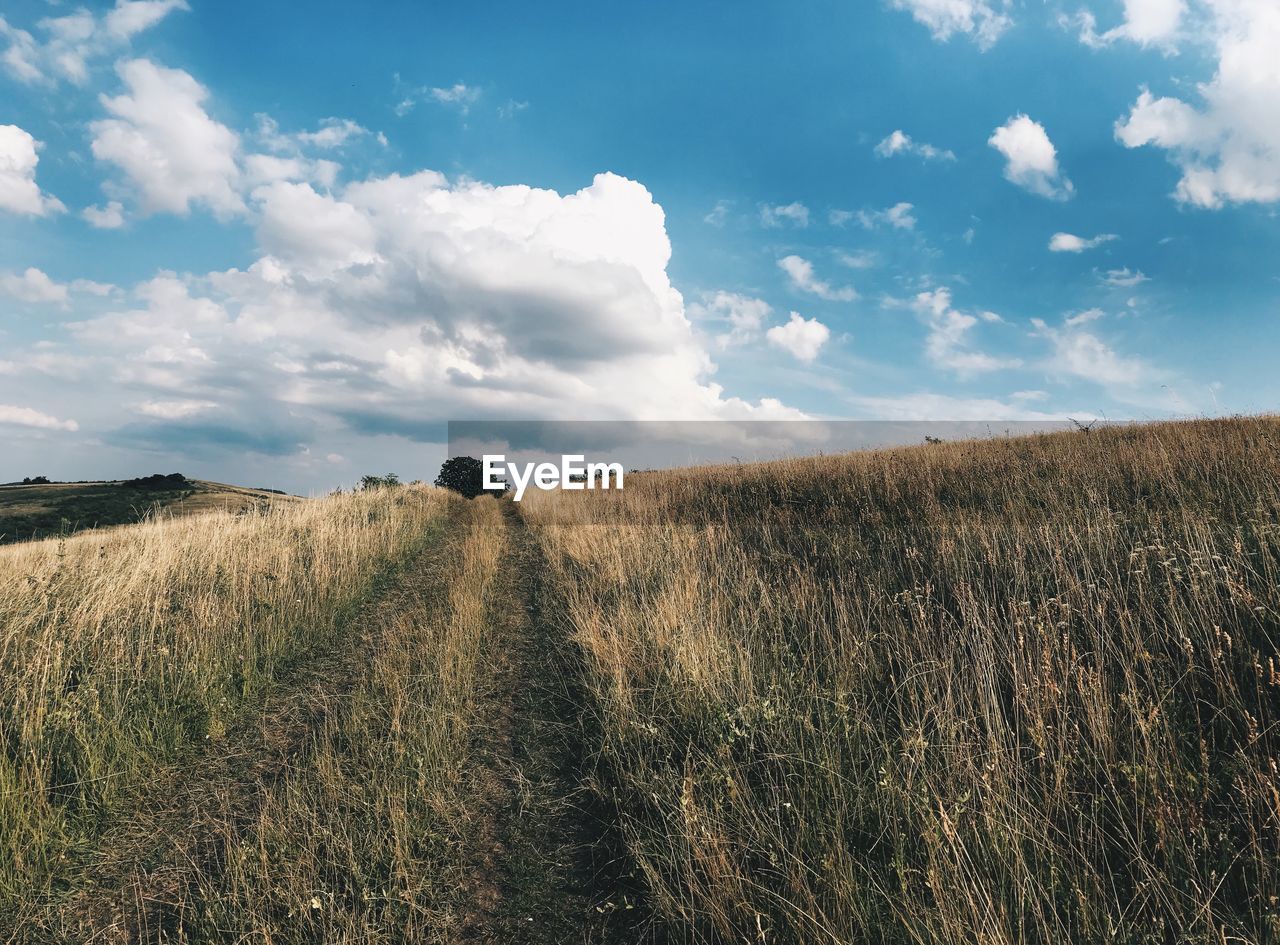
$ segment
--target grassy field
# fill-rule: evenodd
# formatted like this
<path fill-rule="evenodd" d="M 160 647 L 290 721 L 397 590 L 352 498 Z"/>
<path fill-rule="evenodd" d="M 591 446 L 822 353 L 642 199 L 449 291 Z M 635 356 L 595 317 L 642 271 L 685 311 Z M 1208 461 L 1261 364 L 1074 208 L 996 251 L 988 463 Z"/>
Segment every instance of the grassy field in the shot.
<path fill-rule="evenodd" d="M 379 570 L 399 559 L 444 517 L 444 498 L 432 490 L 407 489 L 276 504 L 249 514 L 219 512 L 0 548 L 0 759 L 0 915 L 11 914 L 58 889 L 68 871 L 142 785 L 165 764 L 222 739 L 238 716 L 289 661 L 333 632 Z"/>
<path fill-rule="evenodd" d="M 1280 938 L 1280 422 L 1259 419 L 1158 425 L 1010 440 L 949 444 L 740 468 L 697 470 L 629 478 L 625 494 L 535 494 L 523 504 L 545 543 L 562 626 L 584 652 L 584 737 L 595 749 L 594 789 L 611 804 L 656 916 L 684 942 L 1275 942 Z"/>
<path fill-rule="evenodd" d="M 101 942 L 758 943 L 1275 943 L 1280 934 L 1280 419 L 1260 418 L 1140 426 L 629 476 L 623 493 L 529 493 L 521 505 L 409 486 L 147 523 L 0 550 L 0 942 Z"/>
<path fill-rule="evenodd" d="M 183 488 L 147 489 L 132 487 L 123 481 L 71 483 L 18 484 L 0 485 L 0 544 L 68 534 L 90 528 L 136 523 L 150 516 L 162 515 L 179 516 L 217 510 L 242 511 L 269 503 L 279 503 L 293 499 L 266 490 L 246 488 L 201 480 L 188 480 Z"/>

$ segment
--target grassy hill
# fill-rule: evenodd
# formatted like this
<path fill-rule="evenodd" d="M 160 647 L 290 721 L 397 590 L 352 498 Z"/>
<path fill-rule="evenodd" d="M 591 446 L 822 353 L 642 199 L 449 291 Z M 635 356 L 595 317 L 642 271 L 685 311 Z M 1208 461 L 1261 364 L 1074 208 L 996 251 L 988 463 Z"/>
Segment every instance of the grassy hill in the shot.
<path fill-rule="evenodd" d="M 149 477 L 141 480 L 0 485 L 0 544 L 72 533 L 83 529 L 136 523 L 158 512 L 173 515 L 187 515 L 216 509 L 243 510 L 268 500 L 293 499 L 272 491 L 248 488 L 201 480 L 188 480 L 182 477 Z"/>
<path fill-rule="evenodd" d="M 987 440 L 629 477 L 623 493 L 537 493 L 520 510 L 545 538 L 550 613 L 582 653 L 581 690 L 595 792 L 608 809 L 655 911 L 682 942 L 1066 943 L 1276 943 L 1280 936 L 1280 419 L 1244 417 Z"/>
<path fill-rule="evenodd" d="M 1274 945 L 1280 928 L 1280 419 L 1265 417 L 1130 426 L 628 476 L 625 491 L 529 493 L 521 504 L 416 486 L 383 487 L 239 515 L 213 512 L 0 549 L 0 942 L 411 942 L 596 943 L 980 945 L 1080 942 L 1126 945 Z"/>

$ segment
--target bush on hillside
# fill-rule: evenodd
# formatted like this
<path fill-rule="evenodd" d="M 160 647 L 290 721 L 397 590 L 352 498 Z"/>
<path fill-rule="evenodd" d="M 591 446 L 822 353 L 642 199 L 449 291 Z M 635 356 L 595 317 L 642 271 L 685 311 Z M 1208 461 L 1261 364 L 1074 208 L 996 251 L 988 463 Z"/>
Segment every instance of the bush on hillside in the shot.
<path fill-rule="evenodd" d="M 484 493 L 483 484 L 483 467 L 480 461 L 470 456 L 450 457 L 446 460 L 434 482 L 437 487 L 450 489 L 469 499 L 474 498 Z"/>
<path fill-rule="evenodd" d="M 361 491 L 367 491 L 382 488 L 395 488 L 402 484 L 397 473 L 389 473 L 382 476 L 372 475 L 363 475 L 358 486 Z"/>
<path fill-rule="evenodd" d="M 182 473 L 172 473 L 170 474 L 154 474 L 144 477 L 127 480 L 122 483 L 123 487 L 149 491 L 170 491 L 194 488 L 191 483 Z"/>

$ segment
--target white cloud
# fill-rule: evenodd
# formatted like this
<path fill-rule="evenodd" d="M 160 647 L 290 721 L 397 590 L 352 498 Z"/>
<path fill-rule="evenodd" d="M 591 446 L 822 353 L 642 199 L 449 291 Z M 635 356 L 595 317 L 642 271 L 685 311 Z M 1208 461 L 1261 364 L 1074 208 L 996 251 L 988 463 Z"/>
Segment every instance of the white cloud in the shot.
<path fill-rule="evenodd" d="M 952 35 L 959 33 L 971 36 L 982 50 L 989 49 L 1012 24 L 1011 18 L 984 0 L 891 0 L 896 9 L 910 12 L 916 21 L 927 27 L 938 41 L 948 41 Z"/>
<path fill-rule="evenodd" d="M 913 213 L 914 205 L 908 202 L 900 202 L 890 207 L 879 211 L 871 211 L 861 210 L 854 214 L 843 212 L 841 218 L 842 222 L 855 217 L 863 227 L 869 230 L 877 228 L 881 225 L 887 225 L 895 229 L 906 230 L 913 230 L 918 222 Z M 835 218 L 833 212 L 833 223 Z"/>
<path fill-rule="evenodd" d="M 9 273 L 0 274 L 0 291 L 20 301 L 31 303 L 43 303 L 66 304 L 69 299 L 69 290 L 67 286 L 56 282 L 41 270 L 30 266 L 20 275 Z"/>
<path fill-rule="evenodd" d="M 465 116 L 478 101 L 482 93 L 481 89 L 459 82 L 447 87 L 432 87 L 428 86 L 416 87 L 406 86 L 396 73 L 395 82 L 400 99 L 394 110 L 396 115 L 402 117 L 412 111 L 420 101 L 427 100 L 455 108 Z M 503 117 L 508 117 L 515 112 L 509 110 Z"/>
<path fill-rule="evenodd" d="M 878 256 L 872 251 L 859 251 L 852 253 L 839 252 L 836 256 L 837 260 L 840 264 L 852 269 L 859 270 L 874 268 L 878 263 Z"/>
<path fill-rule="evenodd" d="M 1106 313 L 1102 310 L 1097 308 L 1092 308 L 1064 318 L 1064 324 L 1069 327 L 1074 327 L 1104 318 Z"/>
<path fill-rule="evenodd" d="M 1021 362 L 1016 359 L 1003 359 L 972 349 L 968 336 L 980 319 L 989 322 L 1002 321 L 995 313 L 983 312 L 976 316 L 963 313 L 953 308 L 950 290 L 945 287 L 919 293 L 913 301 L 912 306 L 925 322 L 929 329 L 925 344 L 925 353 L 928 360 L 935 365 L 963 375 L 982 373 L 1019 366 Z"/>
<path fill-rule="evenodd" d="M 0 360 L 0 375 L 34 375 L 55 378 L 60 382 L 58 386 L 63 389 L 73 389 L 76 382 L 82 382 L 91 363 L 91 358 L 46 349 L 53 346 L 48 342 L 37 345 L 35 349 L 23 352 L 20 362 Z"/>
<path fill-rule="evenodd" d="M 137 412 L 145 416 L 167 420 L 175 420 L 189 417 L 215 409 L 219 405 L 213 401 L 190 400 L 169 400 L 165 401 L 149 400 L 138 404 L 136 408 Z"/>
<path fill-rule="evenodd" d="M 263 209 L 258 232 L 260 241 L 278 257 L 289 260 L 299 272 L 307 276 L 321 276 L 329 272 L 372 263 L 377 259 L 377 233 L 373 223 L 351 204 L 316 192 L 310 185 L 303 183 L 277 182 L 255 191 Z"/>
<path fill-rule="evenodd" d="M 722 349 L 752 341 L 757 337 L 764 322 L 773 311 L 767 303 L 760 299 L 721 290 L 704 298 L 703 302 L 690 304 L 690 314 L 696 318 L 727 323 L 730 331 L 716 335 L 716 343 Z"/>
<path fill-rule="evenodd" d="M 1074 191 L 1073 184 L 1061 173 L 1055 148 L 1042 125 L 1021 113 L 996 130 L 987 142 L 1007 159 L 1004 175 L 1009 181 L 1029 191 L 1051 199 L 1067 199 Z"/>
<path fill-rule="evenodd" d="M 92 150 L 97 159 L 116 165 L 123 172 L 129 188 L 136 193 L 145 212 L 162 211 L 186 215 L 193 203 L 205 205 L 221 218 L 243 213 L 245 206 L 239 192 L 238 135 L 208 115 L 203 106 L 209 92 L 186 72 L 165 68 L 142 59 L 120 62 L 116 69 L 128 92 L 113 98 L 102 96 L 102 104 L 113 117 L 91 123 Z"/>
<path fill-rule="evenodd" d="M 252 154 L 245 158 L 243 164 L 243 182 L 247 188 L 253 190 L 264 185 L 284 181 L 297 181 L 317 184 L 325 189 L 332 189 L 342 166 L 335 162 L 322 159 L 311 159 L 300 156 L 283 156 L 271 154 Z"/>
<path fill-rule="evenodd" d="M 29 32 L 12 27 L 0 16 L 0 38 L 8 38 L 9 44 L 0 61 L 12 76 L 25 83 L 51 83 L 60 78 L 81 86 L 87 83 L 92 62 L 117 53 L 128 45 L 134 36 L 156 25 L 172 11 L 190 9 L 184 0 L 118 0 L 113 8 L 100 18 L 83 8 L 63 16 L 43 18 L 36 26 L 47 37 L 42 43 Z"/>
<path fill-rule="evenodd" d="M 1096 19 L 1091 12 L 1083 11 L 1078 16 L 1081 42 L 1095 48 L 1108 45 L 1119 40 L 1127 40 L 1145 46 L 1169 46 L 1177 38 L 1183 18 L 1188 9 L 1184 0 L 1124 0 L 1125 18 L 1121 24 L 1101 34 L 1097 33 Z"/>
<path fill-rule="evenodd" d="M 752 403 L 728 396 L 710 378 L 715 368 L 666 273 L 670 248 L 662 209 L 641 184 L 605 173 L 574 195 L 522 186 L 497 187 L 427 172 L 374 178 L 325 194 L 306 183 L 276 182 L 257 190 L 259 257 L 249 268 L 182 278 L 166 273 L 138 288 L 139 306 L 78 322 L 72 334 L 112 366 L 104 382 L 142 391 L 148 402 L 199 401 L 221 406 L 183 419 L 183 438 L 206 428 L 216 444 L 244 442 L 245 449 L 293 451 L 316 422 L 345 424 L 358 431 L 425 439 L 448 416 L 592 416 L 646 419 L 781 418 L 802 416 L 768 398 Z M 751 332 L 758 310 L 733 307 L 730 328 Z M 154 416 L 149 431 L 173 422 Z"/>
<path fill-rule="evenodd" d="M 479 89 L 468 86 L 463 83 L 456 83 L 452 86 L 444 88 L 439 87 L 430 89 L 430 95 L 436 102 L 457 106 L 465 113 L 478 99 L 481 93 Z"/>
<path fill-rule="evenodd" d="M 718 227 L 722 227 L 726 221 L 731 205 L 729 201 L 723 200 L 718 200 L 710 212 L 705 215 L 703 219 L 705 223 Z"/>
<path fill-rule="evenodd" d="M 1063 232 L 1058 232 L 1051 237 L 1048 247 L 1051 252 L 1081 253 L 1119 238 L 1114 234 L 1101 234 L 1091 238 L 1086 238 Z"/>
<path fill-rule="evenodd" d="M 787 275 L 792 286 L 800 291 L 812 294 L 827 301 L 839 301 L 846 302 L 855 300 L 858 296 L 853 287 L 834 287 L 815 276 L 812 262 L 795 255 L 790 255 L 778 260 L 778 265 Z"/>
<path fill-rule="evenodd" d="M 1133 388 L 1158 380 L 1159 373 L 1141 359 L 1122 356 L 1095 335 L 1070 325 L 1065 329 L 1054 329 L 1038 318 L 1032 321 L 1039 334 L 1051 343 L 1053 350 L 1048 366 L 1051 371 L 1083 379 L 1107 388 L 1114 395 L 1133 397 Z"/>
<path fill-rule="evenodd" d="M 808 363 L 813 361 L 830 337 L 830 330 L 815 318 L 806 320 L 799 313 L 792 311 L 785 325 L 771 327 L 765 334 L 769 343 L 787 352 L 800 361 Z"/>
<path fill-rule="evenodd" d="M 58 199 L 42 193 L 36 181 L 36 171 L 39 160 L 38 153 L 41 146 L 27 131 L 15 125 L 0 125 L 0 210 L 31 216 L 43 216 L 64 211 L 65 207 Z"/>
<path fill-rule="evenodd" d="M 112 284 L 102 283 L 85 279 L 76 279 L 70 285 L 70 289 L 74 292 L 87 294 L 101 297 L 105 297 L 114 293 L 117 287 Z"/>
<path fill-rule="evenodd" d="M 875 149 L 876 156 L 886 158 L 901 154 L 909 154 L 918 156 L 925 160 L 934 160 L 955 161 L 955 154 L 949 150 L 939 149 L 929 144 L 915 141 L 907 134 L 900 130 L 895 130 L 878 144 Z"/>
<path fill-rule="evenodd" d="M 123 205 L 118 201 L 109 201 L 104 207 L 90 206 L 81 211 L 81 216 L 92 226 L 99 229 L 115 229 L 124 225 Z"/>
<path fill-rule="evenodd" d="M 190 6 L 183 0 L 117 0 L 116 7 L 106 15 L 104 23 L 107 33 L 112 36 L 124 40 L 155 25 L 171 12 L 175 10 L 188 10 Z"/>
<path fill-rule="evenodd" d="M 1140 271 L 1132 271 L 1127 267 L 1109 270 L 1102 275 L 1102 281 L 1106 284 L 1113 287 L 1132 287 L 1148 281 L 1149 277 Z"/>
<path fill-rule="evenodd" d="M 1166 150 L 1182 174 L 1175 190 L 1176 200 L 1205 208 L 1217 208 L 1227 203 L 1272 203 L 1280 201 L 1280 123 L 1274 119 L 1280 104 L 1280 6 L 1270 0 L 1206 0 L 1209 33 L 1217 55 L 1217 69 L 1211 80 L 1198 86 L 1200 107 L 1174 97 L 1157 97 L 1144 88 L 1126 118 L 1116 123 L 1116 138 L 1128 148 L 1154 146 Z"/>
<path fill-rule="evenodd" d="M 46 430 L 74 432 L 80 428 L 76 420 L 61 420 L 57 418 L 30 408 L 4 404 L 0 404 L 0 424 Z"/>
<path fill-rule="evenodd" d="M 771 228 L 778 227 L 788 224 L 802 228 L 807 227 L 809 223 L 809 209 L 798 201 L 787 205 L 760 205 L 760 219 L 763 226 Z"/>
<path fill-rule="evenodd" d="M 8 45 L 0 58 L 0 62 L 11 76 L 19 81 L 29 84 L 41 81 L 44 77 L 39 64 L 42 54 L 39 46 L 32 35 L 26 31 L 12 26 L 0 15 L 0 36 L 8 40 Z"/>
<path fill-rule="evenodd" d="M 1029 420 L 1040 421 L 1066 420 L 1064 415 L 1031 410 L 1021 404 L 1010 404 L 994 398 L 966 398 L 926 392 L 896 397 L 856 396 L 851 401 L 863 412 L 878 419 L 896 420 L 967 421 Z M 1023 400 L 1018 394 L 1013 394 L 1010 399 Z M 1019 392 L 1039 394 L 1043 392 Z"/>
<path fill-rule="evenodd" d="M 385 136 L 380 133 L 375 134 L 350 119 L 327 118 L 322 121 L 318 130 L 311 132 L 283 133 L 273 118 L 265 114 L 257 114 L 257 130 L 252 135 L 253 140 L 268 153 L 253 153 L 243 159 L 243 190 L 251 192 L 262 185 L 279 181 L 297 181 L 317 184 L 326 189 L 332 189 L 342 166 L 333 160 L 313 157 L 306 153 L 308 149 L 329 151 L 345 147 L 350 142 L 370 136 L 383 147 L 387 144 Z"/>
<path fill-rule="evenodd" d="M 351 140 L 371 134 L 369 130 L 350 119 L 342 119 L 330 117 L 323 120 L 319 129 L 314 132 L 301 132 L 296 135 L 297 140 L 304 144 L 311 145 L 325 149 L 331 149 L 341 147 Z"/>
<path fill-rule="evenodd" d="M 439 103 L 457 106 L 464 113 L 477 101 L 480 95 L 480 90 L 461 83 L 457 83 L 449 87 L 436 87 L 430 89 L 430 95 L 432 99 Z"/>

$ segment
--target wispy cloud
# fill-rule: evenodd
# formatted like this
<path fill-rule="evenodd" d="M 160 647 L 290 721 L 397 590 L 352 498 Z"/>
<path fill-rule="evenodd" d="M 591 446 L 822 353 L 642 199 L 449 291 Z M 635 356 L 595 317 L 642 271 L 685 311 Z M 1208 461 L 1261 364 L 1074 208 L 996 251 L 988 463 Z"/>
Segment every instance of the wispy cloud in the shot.
<path fill-rule="evenodd" d="M 6 49 L 0 55 L 0 67 L 22 83 L 52 85 L 64 80 L 82 87 L 88 83 L 91 70 L 96 63 L 118 55 L 127 48 L 134 37 L 158 24 L 172 11 L 190 9 L 185 0 L 118 0 L 113 8 L 99 17 L 83 7 L 68 14 L 40 19 L 35 27 L 44 38 L 39 40 L 29 31 L 15 27 L 0 16 L 0 38 L 9 41 Z"/>
<path fill-rule="evenodd" d="M 760 206 L 760 220 L 762 225 L 768 228 L 773 228 L 789 225 L 801 228 L 808 227 L 810 219 L 810 211 L 804 204 L 797 202 L 785 205 L 769 205 L 765 204 Z"/>
<path fill-rule="evenodd" d="M 18 426 L 41 430 L 74 432 L 79 429 L 79 424 L 74 420 L 64 420 L 28 407 L 0 404 L 0 425 Z"/>
<path fill-rule="evenodd" d="M 970 36 L 984 50 L 989 49 L 1012 24 L 1012 20 L 1003 10 L 1008 8 L 1007 0 L 995 6 L 985 0 L 892 0 L 892 5 L 897 9 L 910 12 L 915 20 L 929 29 L 935 39 L 944 42 L 957 34 Z"/>
<path fill-rule="evenodd" d="M 710 225 L 718 227 L 723 226 L 727 219 L 731 206 L 731 202 L 726 200 L 718 200 L 710 212 L 703 217 L 704 222 Z"/>
<path fill-rule="evenodd" d="M 833 225 L 842 226 L 851 220 L 856 220 L 864 229 L 872 230 L 884 225 L 901 230 L 913 230 L 918 222 L 914 214 L 914 204 L 907 202 L 901 202 L 882 210 L 869 210 L 849 211 L 833 210 L 829 216 Z"/>
<path fill-rule="evenodd" d="M 420 102 L 427 101 L 454 108 L 462 115 L 466 116 L 482 97 L 482 89 L 462 82 L 457 82 L 449 86 L 413 86 L 405 84 L 398 73 L 394 77 L 395 87 L 399 100 L 394 108 L 395 113 L 399 118 L 409 114 Z M 510 101 L 499 107 L 499 113 L 504 117 L 509 117 L 528 104 Z M 502 115 L 504 108 L 508 112 Z"/>
<path fill-rule="evenodd" d="M 1118 239 L 1116 234 L 1101 234 L 1091 238 L 1083 238 L 1079 236 L 1063 232 L 1058 232 L 1051 237 L 1048 246 L 1051 252 L 1081 253 Z"/>
<path fill-rule="evenodd" d="M 721 290 L 703 297 L 702 301 L 691 304 L 689 311 L 692 317 L 699 320 L 722 323 L 729 325 L 729 331 L 715 334 L 716 345 L 723 349 L 744 344 L 757 338 L 765 321 L 772 313 L 771 305 L 761 299 Z"/>
<path fill-rule="evenodd" d="M 996 314 L 987 310 L 974 315 L 961 312 L 953 307 L 951 293 L 946 287 L 919 293 L 911 305 L 925 322 L 929 329 L 925 344 L 925 355 L 931 363 L 964 376 L 1020 366 L 1021 360 L 994 356 L 973 348 L 969 337 L 972 330 L 981 321 L 997 323 L 1003 320 Z"/>
<path fill-rule="evenodd" d="M 955 161 L 955 156 L 952 151 L 938 148 L 928 143 L 918 142 L 901 130 L 895 130 L 878 144 L 874 150 L 876 155 L 882 158 L 887 158 L 903 154 L 917 156 L 925 160 Z"/>
<path fill-rule="evenodd" d="M 790 255 L 778 260 L 778 266 L 787 274 L 790 284 L 797 290 L 814 295 L 824 300 L 846 302 L 855 300 L 858 296 L 853 287 L 834 287 L 827 282 L 817 278 L 811 262 L 797 255 Z"/>
<path fill-rule="evenodd" d="M 1100 278 L 1106 285 L 1114 287 L 1132 287 L 1148 281 L 1149 277 L 1140 271 L 1132 271 L 1127 267 L 1119 269 L 1113 269 L 1101 274 Z"/>

